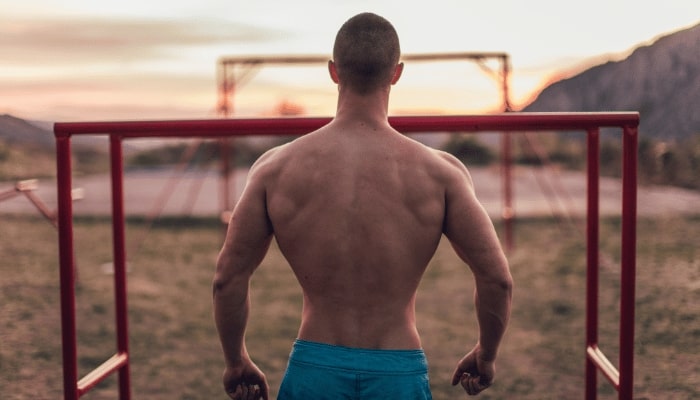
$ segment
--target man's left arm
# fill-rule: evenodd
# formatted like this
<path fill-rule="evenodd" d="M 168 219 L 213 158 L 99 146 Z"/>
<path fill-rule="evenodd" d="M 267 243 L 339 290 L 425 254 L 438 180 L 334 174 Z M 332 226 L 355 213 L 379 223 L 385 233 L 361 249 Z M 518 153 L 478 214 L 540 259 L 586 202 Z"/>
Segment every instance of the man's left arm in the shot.
<path fill-rule="evenodd" d="M 215 275 L 213 281 L 213 299 L 214 317 L 225 358 L 224 386 L 227 393 L 231 398 L 239 398 L 240 392 L 257 391 L 259 395 L 250 397 L 267 399 L 268 386 L 264 375 L 251 360 L 245 347 L 245 332 L 249 311 L 249 284 L 253 273 L 264 258 L 272 238 L 272 227 L 267 214 L 264 185 L 252 168 L 245 191 L 234 210 L 229 224 L 225 241 L 217 259 Z"/>

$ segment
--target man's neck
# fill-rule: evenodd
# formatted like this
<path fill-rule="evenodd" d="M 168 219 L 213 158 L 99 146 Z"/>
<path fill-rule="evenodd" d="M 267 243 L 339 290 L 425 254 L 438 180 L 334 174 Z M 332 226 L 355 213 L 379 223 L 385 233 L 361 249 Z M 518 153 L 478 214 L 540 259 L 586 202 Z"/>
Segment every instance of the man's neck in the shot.
<path fill-rule="evenodd" d="M 366 95 L 359 95 L 351 91 L 341 87 L 339 93 L 336 115 L 335 120 L 342 123 L 358 122 L 362 122 L 373 125 L 379 125 L 388 124 L 388 110 L 389 90 L 384 90 Z"/>

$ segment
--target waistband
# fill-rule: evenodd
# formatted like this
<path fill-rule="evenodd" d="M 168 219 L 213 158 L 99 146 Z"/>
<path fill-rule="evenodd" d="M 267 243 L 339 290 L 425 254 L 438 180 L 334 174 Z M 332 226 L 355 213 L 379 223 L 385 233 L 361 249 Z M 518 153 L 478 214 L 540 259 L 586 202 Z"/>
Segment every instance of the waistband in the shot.
<path fill-rule="evenodd" d="M 340 346 L 297 339 L 294 343 L 290 356 L 290 362 L 299 362 L 319 366 L 357 371 L 389 373 L 428 373 L 428 364 L 423 349 L 403 350 L 369 349 Z"/>

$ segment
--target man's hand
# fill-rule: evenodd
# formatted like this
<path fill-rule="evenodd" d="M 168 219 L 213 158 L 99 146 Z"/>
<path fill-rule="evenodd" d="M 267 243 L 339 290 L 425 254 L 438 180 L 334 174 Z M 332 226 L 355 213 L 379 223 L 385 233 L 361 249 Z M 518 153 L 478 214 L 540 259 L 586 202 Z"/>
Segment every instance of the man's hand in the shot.
<path fill-rule="evenodd" d="M 488 361 L 482 358 L 479 344 L 463 358 L 459 362 L 453 374 L 452 381 L 453 386 L 460 383 L 468 395 L 476 395 L 491 386 L 495 375 L 495 360 Z"/>
<path fill-rule="evenodd" d="M 249 359 L 244 359 L 240 364 L 233 366 L 227 366 L 223 375 L 223 382 L 225 390 L 229 397 L 234 400 L 260 400 L 258 399 L 268 400 L 268 396 L 269 388 L 265 376 L 259 368 Z"/>

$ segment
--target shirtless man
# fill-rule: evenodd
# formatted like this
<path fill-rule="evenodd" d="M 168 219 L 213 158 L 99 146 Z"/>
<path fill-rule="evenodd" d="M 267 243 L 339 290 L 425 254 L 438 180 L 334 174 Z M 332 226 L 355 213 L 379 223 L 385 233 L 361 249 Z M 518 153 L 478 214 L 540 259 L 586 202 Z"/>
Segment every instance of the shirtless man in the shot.
<path fill-rule="evenodd" d="M 492 223 L 476 198 L 468 170 L 452 156 L 417 143 L 394 130 L 388 123 L 389 88 L 399 79 L 402 71 L 398 38 L 392 24 L 377 15 L 364 13 L 347 20 L 338 33 L 328 70 L 339 91 L 336 117 L 326 126 L 264 154 L 251 169 L 245 189 L 233 213 L 218 261 L 213 284 L 215 320 L 225 356 L 224 387 L 231 399 L 268 399 L 268 384 L 262 371 L 253 363 L 245 347 L 245 329 L 249 311 L 248 293 L 250 278 L 266 254 L 273 235 L 304 291 L 301 324 L 277 399 L 336 399 L 343 398 L 430 399 L 427 365 L 415 323 L 415 297 L 418 284 L 444 233 L 457 253 L 472 270 L 476 284 L 475 298 L 480 335 L 477 343 L 457 364 L 451 384 L 460 383 L 468 394 L 475 395 L 490 386 L 494 379 L 497 350 L 509 319 L 512 279 Z"/>

